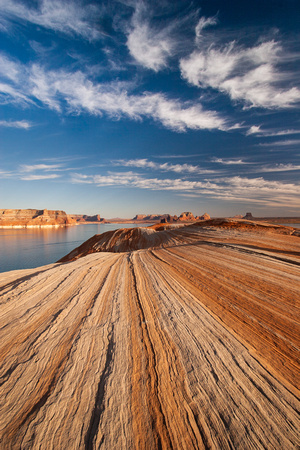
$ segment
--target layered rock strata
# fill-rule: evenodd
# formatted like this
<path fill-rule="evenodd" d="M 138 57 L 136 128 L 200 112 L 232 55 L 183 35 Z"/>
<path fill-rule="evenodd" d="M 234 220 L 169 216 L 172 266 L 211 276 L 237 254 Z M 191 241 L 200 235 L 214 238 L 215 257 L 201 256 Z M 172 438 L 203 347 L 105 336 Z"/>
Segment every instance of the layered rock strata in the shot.
<path fill-rule="evenodd" d="M 223 449 L 278 448 L 287 450 L 299 448 L 299 353 L 300 241 L 292 228 L 260 226 L 236 221 L 214 221 L 205 224 L 158 231 L 160 227 L 144 232 L 122 232 L 95 238 L 80 252 L 68 258 L 71 262 L 0 274 L 0 375 L 1 379 L 0 416 L 0 448 L 61 449 Z"/>
<path fill-rule="evenodd" d="M 75 224 L 76 222 L 63 211 L 57 210 L 49 210 L 45 209 L 41 210 L 31 209 L 0 209 L 0 227 L 22 227 L 45 226 L 63 226 Z"/>

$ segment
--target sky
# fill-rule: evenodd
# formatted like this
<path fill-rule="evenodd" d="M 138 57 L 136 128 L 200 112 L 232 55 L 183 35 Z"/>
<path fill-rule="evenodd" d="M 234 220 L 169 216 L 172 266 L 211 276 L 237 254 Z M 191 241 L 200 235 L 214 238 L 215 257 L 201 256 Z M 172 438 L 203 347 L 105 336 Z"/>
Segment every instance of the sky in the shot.
<path fill-rule="evenodd" d="M 178 214 L 189 210 L 196 215 L 207 213 L 213 217 L 232 216 L 249 212 L 258 217 L 275 216 L 300 216 L 300 0 L 218 0 L 119 0 L 102 1 L 74 0 L 0 0 L 0 208 L 60 209 L 70 214 L 98 214 L 106 218 L 130 218 L 137 214 Z"/>

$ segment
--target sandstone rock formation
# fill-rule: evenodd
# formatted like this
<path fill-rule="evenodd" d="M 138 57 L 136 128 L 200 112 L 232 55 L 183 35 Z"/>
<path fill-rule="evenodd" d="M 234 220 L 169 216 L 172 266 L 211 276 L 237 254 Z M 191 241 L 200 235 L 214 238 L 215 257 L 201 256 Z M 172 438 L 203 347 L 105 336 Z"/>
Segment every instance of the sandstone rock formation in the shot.
<path fill-rule="evenodd" d="M 205 213 L 201 216 L 196 216 L 195 219 L 196 221 L 200 221 L 209 220 L 211 218 L 209 214 Z"/>
<path fill-rule="evenodd" d="M 195 221 L 195 219 L 194 215 L 190 212 L 184 212 L 182 213 L 181 213 L 178 219 L 180 221 L 188 222 L 191 221 L 189 222 Z"/>
<path fill-rule="evenodd" d="M 143 223 L 151 222 L 155 222 L 160 221 L 164 218 L 168 217 L 170 215 L 168 214 L 161 214 L 163 215 L 157 214 L 151 214 L 147 215 L 143 214 L 138 214 L 131 220 L 134 222 L 145 222 Z"/>
<path fill-rule="evenodd" d="M 69 216 L 78 223 L 102 223 L 100 222 L 105 223 L 105 220 L 101 218 L 99 214 L 93 215 L 77 214 L 73 214 Z"/>
<path fill-rule="evenodd" d="M 206 213 L 201 216 L 196 216 L 196 217 L 190 212 L 183 212 L 178 218 L 175 214 L 175 216 L 167 215 L 162 220 L 161 218 L 161 223 L 189 223 L 198 221 L 209 220 L 210 216 Z"/>
<path fill-rule="evenodd" d="M 120 231 L 91 240 L 82 253 L 78 252 L 71 262 L 0 274 L 0 369 L 1 385 L 0 408 L 0 449 L 62 449 L 243 449 L 258 448 L 291 450 L 299 447 L 299 352 L 300 242 L 293 229 L 233 220 L 214 220 L 187 226 L 161 231 Z M 88 247 L 96 252 L 89 254 Z"/>
<path fill-rule="evenodd" d="M 43 226 L 62 226 L 71 225 L 75 223 L 75 221 L 63 211 L 57 210 L 49 210 L 45 209 L 41 210 L 31 209 L 0 209 L 0 227 L 20 227 Z"/>

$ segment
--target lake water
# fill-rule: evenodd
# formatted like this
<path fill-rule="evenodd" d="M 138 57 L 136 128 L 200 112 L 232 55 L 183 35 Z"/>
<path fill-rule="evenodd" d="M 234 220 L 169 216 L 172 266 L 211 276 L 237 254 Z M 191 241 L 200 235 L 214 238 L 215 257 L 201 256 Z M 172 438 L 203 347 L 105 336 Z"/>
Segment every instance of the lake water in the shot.
<path fill-rule="evenodd" d="M 0 272 L 4 272 L 12 270 L 32 268 L 54 263 L 94 235 L 120 228 L 130 228 L 138 226 L 149 226 L 150 224 L 86 224 L 68 227 L 53 228 L 41 229 L 43 228 L 0 229 Z M 281 224 L 284 225 L 300 228 L 300 224 Z"/>
<path fill-rule="evenodd" d="M 44 229 L 40 228 L 0 229 L 0 272 L 10 271 L 11 270 L 32 268 L 54 263 L 94 235 L 121 228 L 130 228 L 138 226 L 149 226 L 150 224 L 86 224 L 69 227 L 53 228 Z"/>

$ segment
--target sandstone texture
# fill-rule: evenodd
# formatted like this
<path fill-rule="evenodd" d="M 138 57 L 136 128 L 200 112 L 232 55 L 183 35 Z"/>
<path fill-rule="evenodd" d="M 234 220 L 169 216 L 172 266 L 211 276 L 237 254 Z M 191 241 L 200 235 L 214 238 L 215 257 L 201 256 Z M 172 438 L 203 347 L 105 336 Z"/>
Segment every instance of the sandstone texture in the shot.
<path fill-rule="evenodd" d="M 57 210 L 49 210 L 45 209 L 41 210 L 31 209 L 0 209 L 0 227 L 19 227 L 42 226 L 63 226 L 75 224 L 75 220 L 74 220 L 63 211 Z"/>
<path fill-rule="evenodd" d="M 125 229 L 94 236 L 62 262 L 33 269 L 0 273 L 0 370 L 1 386 L 0 409 L 0 448 L 7 449 L 241 449 L 295 449 L 300 447 L 299 390 L 299 356 L 300 240 L 293 228 L 258 224 L 251 221 L 218 219 L 185 226 L 157 225 L 148 229 Z"/>

